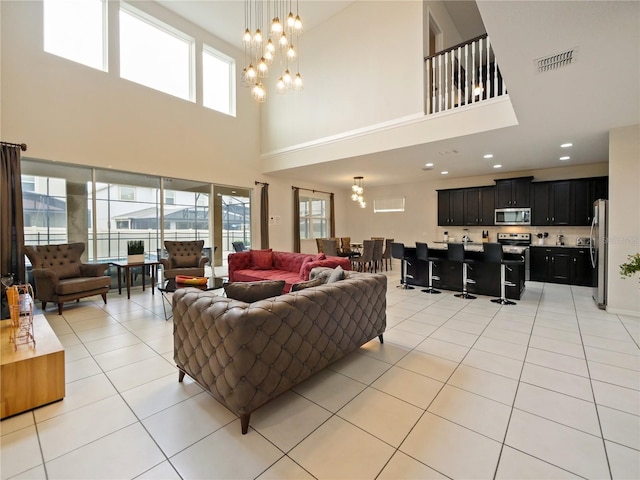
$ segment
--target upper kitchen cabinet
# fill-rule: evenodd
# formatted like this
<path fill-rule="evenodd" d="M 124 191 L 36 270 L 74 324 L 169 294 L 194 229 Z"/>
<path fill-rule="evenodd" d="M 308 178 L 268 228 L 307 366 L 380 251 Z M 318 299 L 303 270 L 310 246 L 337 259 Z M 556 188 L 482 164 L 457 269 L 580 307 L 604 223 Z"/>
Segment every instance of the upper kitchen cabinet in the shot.
<path fill-rule="evenodd" d="M 526 207 L 530 207 L 530 188 L 532 177 L 521 177 L 519 178 L 495 180 L 496 184 L 495 189 L 495 208 Z"/>
<path fill-rule="evenodd" d="M 590 225 L 592 218 L 593 202 L 598 198 L 607 198 L 608 177 L 589 178 L 544 182 L 536 182 L 531 184 L 532 225 L 541 226 L 559 226 L 563 225 L 572 226 L 586 226 Z"/>
<path fill-rule="evenodd" d="M 463 215 L 464 221 L 464 225 L 471 226 L 490 226 L 494 225 L 495 187 L 481 187 L 467 188 L 463 190 L 464 194 L 464 210 Z"/>
<path fill-rule="evenodd" d="M 453 190 L 438 190 L 438 226 L 460 226 L 464 224 L 464 189 L 455 189 Z"/>

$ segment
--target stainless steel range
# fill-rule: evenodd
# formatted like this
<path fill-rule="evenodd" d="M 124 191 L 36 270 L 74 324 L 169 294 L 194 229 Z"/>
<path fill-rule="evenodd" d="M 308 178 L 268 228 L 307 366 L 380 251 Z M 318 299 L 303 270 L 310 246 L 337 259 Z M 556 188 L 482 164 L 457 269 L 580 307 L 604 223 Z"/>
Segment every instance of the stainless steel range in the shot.
<path fill-rule="evenodd" d="M 525 261 L 525 281 L 530 281 L 530 248 L 532 235 L 529 233 L 498 233 L 497 237 L 498 243 L 508 246 L 526 247 L 523 250 L 523 254 Z"/>

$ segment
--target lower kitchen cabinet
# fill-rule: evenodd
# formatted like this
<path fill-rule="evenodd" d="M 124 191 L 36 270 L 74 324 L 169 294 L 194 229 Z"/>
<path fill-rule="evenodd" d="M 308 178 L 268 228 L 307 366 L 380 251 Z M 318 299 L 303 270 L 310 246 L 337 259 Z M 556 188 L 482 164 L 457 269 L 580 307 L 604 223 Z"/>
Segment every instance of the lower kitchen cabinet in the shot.
<path fill-rule="evenodd" d="M 555 247 L 544 247 L 532 246 L 530 252 L 530 280 L 535 281 L 585 286 L 595 286 L 595 279 L 594 270 L 591 268 L 589 248 Z"/>

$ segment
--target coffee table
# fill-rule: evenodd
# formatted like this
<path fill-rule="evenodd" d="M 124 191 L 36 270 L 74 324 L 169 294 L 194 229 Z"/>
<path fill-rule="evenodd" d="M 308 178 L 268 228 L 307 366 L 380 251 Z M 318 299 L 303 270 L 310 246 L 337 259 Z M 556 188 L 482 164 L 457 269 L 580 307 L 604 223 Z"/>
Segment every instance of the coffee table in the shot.
<path fill-rule="evenodd" d="M 220 277 L 209 277 L 206 285 L 196 285 L 177 283 L 174 278 L 166 280 L 156 285 L 158 291 L 162 293 L 163 299 L 163 309 L 166 321 L 172 318 L 172 304 L 168 294 L 173 293 L 177 290 L 183 288 L 196 288 L 205 291 L 216 290 L 214 289 L 222 288 L 226 278 Z M 167 312 L 167 305 L 169 308 L 169 312 Z"/>

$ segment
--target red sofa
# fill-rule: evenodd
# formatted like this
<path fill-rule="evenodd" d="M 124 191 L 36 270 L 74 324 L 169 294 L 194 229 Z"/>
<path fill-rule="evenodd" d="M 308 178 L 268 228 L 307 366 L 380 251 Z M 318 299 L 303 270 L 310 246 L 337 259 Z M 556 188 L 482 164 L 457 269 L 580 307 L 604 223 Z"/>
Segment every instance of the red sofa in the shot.
<path fill-rule="evenodd" d="M 245 252 L 229 253 L 228 258 L 228 273 L 230 282 L 242 281 L 285 280 L 284 293 L 289 292 L 293 284 L 309 280 L 309 275 L 312 269 L 320 266 L 334 268 L 339 265 L 345 270 L 351 270 L 350 258 L 327 256 L 323 254 L 307 254 L 275 251 L 269 250 L 253 250 Z"/>

